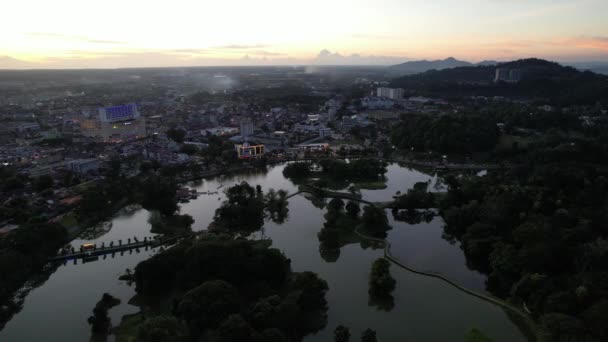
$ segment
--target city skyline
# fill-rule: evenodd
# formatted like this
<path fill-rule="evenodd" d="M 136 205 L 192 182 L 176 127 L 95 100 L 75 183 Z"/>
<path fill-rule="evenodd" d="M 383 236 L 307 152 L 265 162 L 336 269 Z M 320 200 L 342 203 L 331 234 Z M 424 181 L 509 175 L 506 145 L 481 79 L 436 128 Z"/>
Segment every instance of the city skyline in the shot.
<path fill-rule="evenodd" d="M 186 0 L 174 1 L 170 7 L 155 1 L 107 1 L 93 5 L 71 0 L 47 1 L 25 0 L 7 5 L 11 14 L 0 23 L 0 69 L 47 68 L 99 68 L 189 66 L 335 64 L 354 65 L 388 65 L 418 59 L 442 59 L 450 56 L 474 62 L 485 60 L 510 60 L 528 57 L 537 57 L 564 62 L 599 61 L 608 59 L 608 27 L 604 22 L 608 2 L 600 0 L 441 0 L 430 3 L 419 0 L 387 0 L 371 3 L 360 0 L 324 2 L 317 0 L 307 2 L 268 0 L 254 2 L 236 0 L 210 3 Z"/>

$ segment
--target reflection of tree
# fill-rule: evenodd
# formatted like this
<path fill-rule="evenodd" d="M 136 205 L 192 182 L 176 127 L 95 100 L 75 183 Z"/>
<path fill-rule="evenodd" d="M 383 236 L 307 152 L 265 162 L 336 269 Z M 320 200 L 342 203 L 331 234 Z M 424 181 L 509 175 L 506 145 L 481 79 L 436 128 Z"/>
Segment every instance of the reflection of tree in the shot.
<path fill-rule="evenodd" d="M 395 307 L 394 298 L 391 294 L 380 295 L 376 295 L 369 293 L 368 306 L 374 307 L 378 310 L 389 312 Z"/>
<path fill-rule="evenodd" d="M 97 239 L 108 233 L 112 229 L 112 225 L 113 225 L 111 221 L 104 221 L 93 226 L 87 229 L 80 234 L 80 238 L 84 240 L 92 240 Z"/>
<path fill-rule="evenodd" d="M 433 220 L 436 215 L 434 211 L 430 210 L 403 210 L 393 209 L 392 214 L 395 221 L 400 221 L 405 222 L 409 224 L 419 224 L 423 222 L 429 223 Z"/>
<path fill-rule="evenodd" d="M 385 248 L 384 247 L 384 243 L 381 242 L 364 239 L 363 238 L 360 242 L 360 245 L 363 250 L 370 248 L 374 250 L 381 249 Z"/>
<path fill-rule="evenodd" d="M 284 190 L 275 191 L 274 189 L 270 189 L 265 196 L 265 206 L 271 220 L 275 223 L 280 224 L 284 223 L 288 216 L 289 209 L 288 207 L 287 192 Z"/>
<path fill-rule="evenodd" d="M 321 242 L 319 246 L 319 252 L 321 256 L 325 261 L 329 263 L 333 263 L 337 261 L 339 259 L 340 253 L 340 248 L 338 247 L 331 247 L 326 244 L 326 243 Z"/>
<path fill-rule="evenodd" d="M 315 196 L 307 194 L 305 194 L 305 199 L 306 197 L 309 201 L 310 200 L 314 207 L 315 207 L 319 209 L 325 209 L 327 203 L 325 198 Z"/>
<path fill-rule="evenodd" d="M 394 299 L 391 293 L 395 289 L 396 283 L 395 279 L 390 275 L 390 262 L 383 258 L 378 258 L 372 265 L 369 282 L 369 304 L 375 306 L 380 310 L 389 311 L 394 307 Z"/>

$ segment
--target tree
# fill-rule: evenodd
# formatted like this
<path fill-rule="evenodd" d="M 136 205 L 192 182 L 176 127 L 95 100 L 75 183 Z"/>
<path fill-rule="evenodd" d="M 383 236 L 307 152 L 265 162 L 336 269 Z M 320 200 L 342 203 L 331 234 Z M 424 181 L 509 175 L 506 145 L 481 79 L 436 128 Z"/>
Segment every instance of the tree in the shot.
<path fill-rule="evenodd" d="M 35 180 L 33 184 L 33 188 L 36 192 L 40 192 L 50 188 L 53 186 L 53 178 L 49 175 L 43 175 L 41 176 L 40 176 Z"/>
<path fill-rule="evenodd" d="M 301 179 L 309 177 L 311 174 L 311 164 L 306 162 L 295 162 L 287 164 L 283 170 L 283 174 L 286 178 Z"/>
<path fill-rule="evenodd" d="M 334 342 L 348 342 L 350 339 L 350 329 L 342 325 L 339 325 L 335 328 L 334 333 Z"/>
<path fill-rule="evenodd" d="M 360 207 L 358 203 L 353 201 L 349 201 L 346 206 L 346 211 L 349 217 L 356 219 L 358 216 L 361 210 Z"/>
<path fill-rule="evenodd" d="M 245 182 L 231 187 L 226 191 L 227 200 L 223 202 L 221 206 L 216 210 L 213 223 L 215 228 L 235 232 L 250 233 L 261 228 L 264 222 L 264 200 L 263 196 L 257 196 L 255 189 Z"/>
<path fill-rule="evenodd" d="M 255 332 L 251 326 L 241 315 L 236 314 L 228 316 L 220 325 L 218 329 L 219 337 L 219 342 L 250 342 L 254 340 L 253 336 Z"/>
<path fill-rule="evenodd" d="M 139 326 L 137 330 L 137 337 L 139 342 L 176 342 L 183 341 L 184 337 L 187 336 L 184 326 L 173 316 L 162 315 L 148 318 L 142 323 Z"/>
<path fill-rule="evenodd" d="M 469 331 L 465 337 L 465 342 L 491 342 L 491 340 L 480 331 L 474 328 Z"/>
<path fill-rule="evenodd" d="M 376 333 L 374 330 L 367 328 L 369 329 L 364 330 L 361 335 L 361 342 L 375 342 L 379 341 L 377 339 Z"/>
<path fill-rule="evenodd" d="M 361 219 L 363 228 L 368 232 L 376 236 L 382 237 L 386 236 L 386 231 L 390 229 L 390 227 L 388 224 L 388 219 L 384 210 L 378 207 L 371 205 L 367 205 L 369 206 L 364 207 L 363 214 Z"/>
<path fill-rule="evenodd" d="M 184 140 L 187 132 L 184 130 L 180 129 L 173 127 L 175 128 L 170 128 L 166 133 L 168 138 L 178 143 L 183 143 Z"/>
<path fill-rule="evenodd" d="M 298 300 L 298 304 L 303 311 L 310 312 L 320 310 L 325 310 L 327 307 L 327 302 L 325 298 L 325 294 L 328 289 L 328 285 L 326 281 L 318 277 L 317 273 L 309 272 L 303 272 L 294 274 L 292 281 L 291 287 L 300 291 L 300 295 Z"/>
<path fill-rule="evenodd" d="M 390 271 L 390 262 L 383 258 L 379 258 L 372 263 L 372 268 L 370 273 L 369 284 L 369 294 L 377 296 L 382 296 L 390 294 L 394 289 L 396 285 L 395 279 L 391 276 Z"/>
<path fill-rule="evenodd" d="M 341 212 L 344 208 L 344 203 L 341 199 L 337 198 L 333 198 L 329 203 L 327 207 L 328 209 L 329 210 L 335 213 L 337 213 Z"/>
<path fill-rule="evenodd" d="M 238 312 L 239 308 L 239 294 L 237 289 L 231 284 L 221 280 L 212 280 L 206 282 L 195 288 L 187 292 L 181 299 L 178 305 L 177 310 L 178 315 L 184 318 L 190 327 L 195 331 L 201 332 L 209 328 L 215 328 L 226 318 L 231 314 Z"/>

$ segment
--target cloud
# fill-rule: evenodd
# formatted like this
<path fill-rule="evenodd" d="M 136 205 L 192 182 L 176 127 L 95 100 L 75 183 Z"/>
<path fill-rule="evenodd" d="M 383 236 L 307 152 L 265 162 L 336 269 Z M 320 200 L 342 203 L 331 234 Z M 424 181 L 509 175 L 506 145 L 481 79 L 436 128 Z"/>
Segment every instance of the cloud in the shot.
<path fill-rule="evenodd" d="M 575 39 L 574 44 L 581 48 L 582 48 L 605 51 L 608 52 L 608 37 L 591 37 L 587 38 L 583 37 L 581 38 Z"/>
<path fill-rule="evenodd" d="M 9 56 L 0 56 L 0 69 L 22 69 L 31 68 L 35 66 L 35 64 L 25 61 L 20 60 Z"/>
<path fill-rule="evenodd" d="M 313 64 L 322 65 L 392 65 L 402 63 L 410 60 L 409 58 L 394 56 L 384 56 L 368 55 L 366 56 L 356 53 L 346 56 L 339 53 L 332 53 L 329 49 L 325 49 L 320 51 L 316 58 L 309 62 Z"/>
<path fill-rule="evenodd" d="M 252 49 L 266 48 L 270 46 L 271 45 L 262 44 L 248 45 L 230 44 L 232 45 L 228 45 L 213 47 L 214 49 L 218 49 L 222 50 L 227 49 L 237 49 L 241 50 Z"/>
<path fill-rule="evenodd" d="M 124 44 L 126 42 L 109 40 L 95 39 L 83 36 L 73 35 L 69 35 L 56 33 L 40 32 L 28 32 L 24 34 L 31 37 L 36 37 L 40 38 L 65 40 L 85 42 L 89 43 L 98 44 Z"/>

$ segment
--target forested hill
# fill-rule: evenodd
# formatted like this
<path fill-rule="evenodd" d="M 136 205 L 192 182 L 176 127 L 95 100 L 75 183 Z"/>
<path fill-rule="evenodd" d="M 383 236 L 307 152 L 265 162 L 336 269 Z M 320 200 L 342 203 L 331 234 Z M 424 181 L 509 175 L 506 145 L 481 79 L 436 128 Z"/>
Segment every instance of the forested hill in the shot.
<path fill-rule="evenodd" d="M 502 96 L 533 100 L 541 102 L 567 105 L 578 104 L 594 104 L 598 102 L 606 103 L 608 99 L 608 76 L 600 75 L 587 71 L 583 72 L 571 67 L 566 67 L 556 63 L 538 59 L 525 59 L 500 64 L 496 66 L 474 66 L 428 71 L 424 73 L 396 78 L 391 82 L 391 86 L 405 89 L 407 95 L 419 95 L 452 99 L 473 96 Z M 522 77 L 518 83 L 494 82 L 497 67 L 509 70 L 517 69 Z"/>

